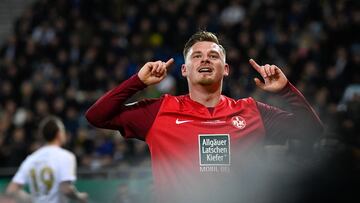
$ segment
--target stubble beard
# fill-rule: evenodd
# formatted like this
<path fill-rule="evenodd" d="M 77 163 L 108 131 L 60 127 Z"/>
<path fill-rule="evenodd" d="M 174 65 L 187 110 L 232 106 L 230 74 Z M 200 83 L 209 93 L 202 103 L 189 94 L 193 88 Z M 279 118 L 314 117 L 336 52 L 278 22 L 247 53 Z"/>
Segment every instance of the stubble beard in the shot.
<path fill-rule="evenodd" d="M 215 81 L 211 78 L 203 78 L 199 80 L 198 84 L 205 86 L 208 86 L 213 84 L 214 82 Z"/>

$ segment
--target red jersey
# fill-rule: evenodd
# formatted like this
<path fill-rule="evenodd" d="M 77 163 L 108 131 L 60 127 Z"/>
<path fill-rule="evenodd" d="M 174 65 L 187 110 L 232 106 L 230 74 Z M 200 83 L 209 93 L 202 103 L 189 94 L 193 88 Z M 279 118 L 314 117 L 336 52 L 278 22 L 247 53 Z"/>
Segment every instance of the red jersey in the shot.
<path fill-rule="evenodd" d="M 250 147 L 265 136 L 265 131 L 259 111 L 254 100 L 250 98 L 236 101 L 222 95 L 220 101 L 211 112 L 205 106 L 190 99 L 189 95 L 181 96 L 175 96 L 165 95 L 161 106 L 153 124 L 146 137 L 146 141 L 149 147 L 151 153 L 153 170 L 156 184 L 168 186 L 169 177 L 184 177 L 186 174 L 199 175 L 204 172 L 229 172 L 232 159 L 232 149 L 236 149 L 240 147 Z M 173 180 L 177 183 L 182 180 Z"/>
<path fill-rule="evenodd" d="M 215 107 L 210 109 L 194 101 L 187 95 L 177 96 L 165 95 L 158 99 L 143 100 L 131 105 L 124 105 L 125 101 L 134 94 L 146 87 L 140 80 L 137 75 L 135 75 L 104 95 L 86 112 L 86 117 L 91 124 L 98 127 L 120 130 L 124 137 L 145 140 L 150 148 L 155 186 L 155 190 L 171 196 L 174 191 L 192 190 L 197 186 L 208 183 L 207 178 L 231 173 L 239 163 L 241 159 L 240 153 L 252 148 L 262 142 L 263 138 L 268 137 L 279 142 L 284 142 L 287 136 L 293 132 L 297 133 L 298 129 L 310 129 L 317 132 L 322 130 L 322 123 L 299 91 L 289 83 L 279 94 L 290 104 L 292 112 L 287 112 L 271 106 L 258 102 L 251 98 L 236 100 L 223 96 Z M 162 202 L 169 202 L 167 198 L 162 198 Z"/>

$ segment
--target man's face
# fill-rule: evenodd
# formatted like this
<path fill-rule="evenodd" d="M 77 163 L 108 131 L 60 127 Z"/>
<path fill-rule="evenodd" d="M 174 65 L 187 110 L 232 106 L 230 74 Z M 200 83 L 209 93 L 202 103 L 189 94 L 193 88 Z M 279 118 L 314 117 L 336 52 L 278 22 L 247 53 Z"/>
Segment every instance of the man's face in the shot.
<path fill-rule="evenodd" d="M 195 43 L 191 48 L 190 48 L 185 60 L 185 63 L 182 67 L 182 75 L 187 78 L 189 85 L 199 85 L 206 86 L 221 82 L 222 82 L 223 77 L 229 75 L 229 69 L 228 64 L 225 63 L 225 56 L 220 47 L 220 46 L 213 42 L 205 41 Z"/>

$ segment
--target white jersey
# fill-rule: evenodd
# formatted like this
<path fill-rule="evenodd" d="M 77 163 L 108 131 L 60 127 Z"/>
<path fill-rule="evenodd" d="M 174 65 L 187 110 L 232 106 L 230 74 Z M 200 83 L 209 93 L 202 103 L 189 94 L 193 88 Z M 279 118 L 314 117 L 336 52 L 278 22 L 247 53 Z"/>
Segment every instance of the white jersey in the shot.
<path fill-rule="evenodd" d="M 69 151 L 57 146 L 44 146 L 28 156 L 22 164 L 12 180 L 13 182 L 24 185 L 28 183 L 33 203 L 60 203 L 67 202 L 67 199 L 59 190 L 60 183 L 64 181 L 76 181 L 76 160 L 74 154 Z"/>

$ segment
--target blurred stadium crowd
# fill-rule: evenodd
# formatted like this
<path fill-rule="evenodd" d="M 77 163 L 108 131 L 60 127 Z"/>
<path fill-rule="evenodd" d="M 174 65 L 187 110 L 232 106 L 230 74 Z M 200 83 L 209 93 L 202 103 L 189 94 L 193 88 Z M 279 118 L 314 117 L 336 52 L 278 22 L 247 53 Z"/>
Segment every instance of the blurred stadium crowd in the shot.
<path fill-rule="evenodd" d="M 299 88 L 319 114 L 326 126 L 326 132 L 313 148 L 347 151 L 353 169 L 359 170 L 360 148 L 360 17 L 359 2 L 348 0 L 324 0 L 320 1 L 226 0 L 221 1 L 209 0 L 175 0 L 171 1 L 161 0 L 152 1 L 140 0 L 39 0 L 26 9 L 14 24 L 14 30 L 7 40 L 0 44 L 0 167 L 17 167 L 26 156 L 40 146 L 41 140 L 37 135 L 37 125 L 44 116 L 54 114 L 62 118 L 68 131 L 69 143 L 67 147 L 76 154 L 80 166 L 96 169 L 106 167 L 144 164 L 148 159 L 148 152 L 145 143 L 134 141 L 124 141 L 118 133 L 111 131 L 96 129 L 88 124 L 84 117 L 84 112 L 99 96 L 135 73 L 145 62 L 155 60 L 166 60 L 173 56 L 176 62 L 167 79 L 155 87 L 150 87 L 140 94 L 136 95 L 135 99 L 146 97 L 157 97 L 164 93 L 181 94 L 186 92 L 187 88 L 186 80 L 180 76 L 180 67 L 183 62 L 182 49 L 189 36 L 199 29 L 204 29 L 217 33 L 227 51 L 227 61 L 231 68 L 231 75 L 225 79 L 224 94 L 234 98 L 239 98 L 251 96 L 268 103 L 277 103 L 276 99 L 258 90 L 251 79 L 256 75 L 248 63 L 248 58 L 253 58 L 262 64 L 275 64 L 282 68 L 292 83 Z"/>

